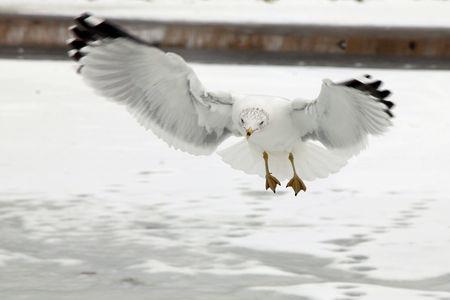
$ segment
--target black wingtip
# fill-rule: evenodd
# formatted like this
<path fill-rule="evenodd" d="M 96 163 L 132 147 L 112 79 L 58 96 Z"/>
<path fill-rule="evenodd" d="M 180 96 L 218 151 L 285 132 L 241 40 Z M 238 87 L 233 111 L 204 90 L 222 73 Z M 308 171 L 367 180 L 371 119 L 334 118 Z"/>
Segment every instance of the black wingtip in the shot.
<path fill-rule="evenodd" d="M 79 39 L 71 39 L 66 42 L 67 46 L 68 46 L 72 49 L 76 49 L 79 50 L 87 46 L 86 42 L 83 41 Z"/>
<path fill-rule="evenodd" d="M 68 54 L 69 58 L 73 59 L 73 60 L 78 62 L 84 55 L 80 52 L 76 50 L 73 49 L 68 52 Z"/>
<path fill-rule="evenodd" d="M 79 27 L 74 25 L 74 26 L 69 27 L 69 31 L 71 32 L 74 37 L 85 42 L 86 43 L 90 41 L 94 41 L 96 39 L 93 33 L 83 29 Z"/>
<path fill-rule="evenodd" d="M 381 100 L 379 101 L 384 104 L 389 108 L 387 109 L 392 109 L 394 107 L 394 103 L 390 101 L 385 100 Z"/>
<path fill-rule="evenodd" d="M 393 118 L 394 116 L 392 112 L 388 109 L 383 111 L 388 114 L 390 118 Z"/>
<path fill-rule="evenodd" d="M 130 34 L 119 26 L 103 19 L 95 16 L 87 12 L 86 12 L 73 19 L 76 26 L 72 26 L 70 29 L 75 37 L 84 41 L 89 42 L 99 40 L 106 38 L 116 39 L 117 38 L 127 38 L 139 43 L 148 44 L 140 39 Z"/>
<path fill-rule="evenodd" d="M 376 90 L 382 85 L 382 81 L 381 80 L 377 80 L 373 82 L 366 85 L 369 87 Z"/>
<path fill-rule="evenodd" d="M 83 13 L 78 16 L 79 17 L 74 18 L 75 21 L 81 21 L 92 16 L 92 14 L 88 12 L 83 12 Z"/>
<path fill-rule="evenodd" d="M 387 90 L 382 90 L 384 91 L 380 91 L 380 99 L 384 99 L 390 96 L 391 95 L 391 91 Z"/>
<path fill-rule="evenodd" d="M 350 79 L 352 80 L 345 81 L 337 84 L 358 90 L 366 93 L 375 98 L 379 102 L 383 103 L 387 108 L 385 111 L 391 118 L 395 116 L 393 114 L 390 110 L 394 107 L 394 103 L 385 99 L 391 95 L 391 91 L 387 90 L 379 90 L 383 83 L 381 80 L 377 80 L 367 83 L 361 81 L 356 79 Z M 372 79 L 373 77 L 367 74 L 362 76 L 367 79 Z"/>
<path fill-rule="evenodd" d="M 338 85 L 342 85 L 351 88 L 359 90 L 363 92 L 365 92 L 376 98 L 381 100 L 388 97 L 391 93 L 389 90 L 379 90 L 379 89 L 383 83 L 381 80 L 377 80 L 367 83 L 365 83 L 361 81 L 356 79 L 352 79 L 344 82 L 338 83 Z"/>
<path fill-rule="evenodd" d="M 351 88 L 355 88 L 357 89 L 364 84 L 358 80 L 354 79 L 347 81 L 340 84 Z"/>

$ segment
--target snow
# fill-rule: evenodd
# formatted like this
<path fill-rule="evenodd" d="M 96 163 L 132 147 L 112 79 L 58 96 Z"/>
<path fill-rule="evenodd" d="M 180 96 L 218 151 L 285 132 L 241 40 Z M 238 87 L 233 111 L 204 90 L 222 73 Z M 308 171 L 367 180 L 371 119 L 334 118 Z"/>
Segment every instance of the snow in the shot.
<path fill-rule="evenodd" d="M 385 85 L 394 92 L 395 112 L 394 127 L 384 136 L 371 139 L 369 148 L 354 159 L 340 172 L 326 179 L 306 183 L 309 191 L 294 198 L 292 191 L 281 188 L 276 195 L 264 190 L 264 180 L 231 169 L 216 156 L 196 157 L 171 149 L 136 123 L 123 108 L 94 94 L 75 72 L 75 66 L 68 62 L 0 60 L 2 89 L 0 100 L 0 299 L 180 299 L 299 299 L 450 299 L 450 256 L 449 145 L 450 73 L 445 71 L 354 69 L 347 68 L 222 65 L 193 64 L 193 68 L 208 88 L 294 97 L 315 98 L 323 77 L 339 80 L 368 73 L 385 81 Z"/>
<path fill-rule="evenodd" d="M 72 16 L 87 11 L 104 16 L 113 17 L 174 21 L 229 22 L 292 24 L 299 24 L 310 23 L 314 24 L 345 25 L 411 26 L 430 27 L 450 27 L 450 2 L 444 1 L 381 0 L 365 0 L 361 2 L 353 0 L 281 0 L 270 2 L 259 0 L 169 0 L 130 0 L 126 1 L 116 0 L 6 0 L 0 0 L 0 11 L 6 13 L 39 14 L 48 14 Z"/>
<path fill-rule="evenodd" d="M 346 299 L 353 299 L 355 298 L 365 300 L 396 299 L 418 300 L 423 299 L 447 299 L 448 294 L 440 292 L 426 292 L 426 293 L 416 290 L 411 290 L 399 288 L 392 288 L 374 285 L 356 284 L 348 285 L 347 283 L 339 282 L 332 282 L 330 283 L 306 284 L 294 286 L 290 286 L 271 288 L 272 287 L 254 288 L 258 290 L 275 291 L 290 295 L 295 295 L 305 297 L 312 300 L 323 300 Z M 336 298 L 336 296 L 341 297 L 343 298 Z"/>
<path fill-rule="evenodd" d="M 282 271 L 262 265 L 257 261 L 247 261 L 243 263 L 233 265 L 217 264 L 204 269 L 196 269 L 185 267 L 178 267 L 170 265 L 160 261 L 150 259 L 140 265 L 130 266 L 131 269 L 141 269 L 145 272 L 150 273 L 178 273 L 190 275 L 195 275 L 200 273 L 222 275 L 231 275 L 235 276 L 251 274 L 252 275 L 257 275 L 292 276 L 296 276 L 296 274 Z"/>

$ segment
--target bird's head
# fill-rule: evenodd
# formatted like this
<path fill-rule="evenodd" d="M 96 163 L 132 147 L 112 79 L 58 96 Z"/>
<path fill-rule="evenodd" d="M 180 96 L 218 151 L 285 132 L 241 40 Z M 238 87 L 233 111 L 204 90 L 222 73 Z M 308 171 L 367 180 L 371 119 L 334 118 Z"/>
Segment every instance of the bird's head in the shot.
<path fill-rule="evenodd" d="M 261 130 L 268 125 L 269 119 L 268 115 L 263 109 L 251 107 L 252 108 L 247 108 L 242 111 L 239 116 L 239 121 L 240 125 L 243 130 L 248 139 L 252 134 Z"/>

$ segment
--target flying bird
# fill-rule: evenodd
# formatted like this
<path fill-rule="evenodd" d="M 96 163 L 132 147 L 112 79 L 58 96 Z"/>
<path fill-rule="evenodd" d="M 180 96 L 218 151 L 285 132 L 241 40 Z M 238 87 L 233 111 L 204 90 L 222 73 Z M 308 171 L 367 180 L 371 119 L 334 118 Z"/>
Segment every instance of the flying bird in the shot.
<path fill-rule="evenodd" d="M 163 51 L 155 45 L 148 43 L 107 21 L 86 13 L 74 19 L 75 24 L 70 30 L 74 38 L 68 41 L 70 57 L 79 63 L 79 72 L 90 86 L 105 97 L 125 106 L 140 123 L 172 147 L 196 155 L 208 155 L 214 152 L 219 145 L 230 136 L 243 137 L 240 142 L 219 152 L 223 160 L 234 168 L 250 174 L 257 174 L 266 179 L 265 188 L 275 192 L 281 180 L 291 178 L 285 187 L 292 187 L 295 195 L 307 189 L 303 181 L 325 177 L 341 169 L 351 157 L 357 154 L 365 147 L 368 135 L 381 135 L 391 124 L 393 102 L 386 100 L 391 91 L 380 89 L 382 82 L 368 75 L 338 83 L 325 78 L 318 97 L 311 101 L 273 96 L 251 95 L 207 90 L 189 65 L 177 54 Z"/>

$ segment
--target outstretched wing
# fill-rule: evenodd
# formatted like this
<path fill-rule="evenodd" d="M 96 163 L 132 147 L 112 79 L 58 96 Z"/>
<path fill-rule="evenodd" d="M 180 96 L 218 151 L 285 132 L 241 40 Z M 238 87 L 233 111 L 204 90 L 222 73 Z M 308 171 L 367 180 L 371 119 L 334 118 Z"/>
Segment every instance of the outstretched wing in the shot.
<path fill-rule="evenodd" d="M 67 43 L 71 48 L 69 55 L 80 63 L 80 73 L 92 87 L 103 95 L 126 106 L 142 125 L 151 130 L 170 145 L 178 149 L 195 154 L 209 154 L 214 151 L 219 144 L 230 135 L 232 129 L 231 114 L 233 99 L 228 93 L 213 93 L 206 91 L 193 71 L 179 55 L 172 53 L 166 53 L 132 36 L 111 23 L 86 14 L 75 19 L 75 25 L 70 29 L 75 38 Z"/>
<path fill-rule="evenodd" d="M 394 104 L 390 101 L 384 100 L 390 95 L 390 91 L 386 90 L 378 90 L 383 82 L 377 80 L 369 83 L 364 83 L 359 80 L 355 79 L 340 83 L 334 83 L 329 80 L 324 80 L 320 93 L 317 99 L 312 102 L 306 102 L 302 100 L 294 100 L 292 103 L 292 118 L 301 133 L 302 139 L 312 139 L 317 140 L 329 148 L 341 149 L 357 147 L 365 142 L 367 135 L 371 134 L 376 135 L 383 133 L 392 124 L 390 119 L 394 116 L 390 110 Z M 366 75 L 366 81 L 372 77 Z"/>

